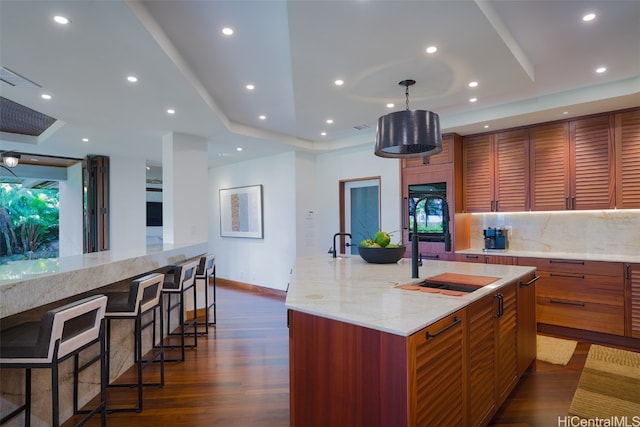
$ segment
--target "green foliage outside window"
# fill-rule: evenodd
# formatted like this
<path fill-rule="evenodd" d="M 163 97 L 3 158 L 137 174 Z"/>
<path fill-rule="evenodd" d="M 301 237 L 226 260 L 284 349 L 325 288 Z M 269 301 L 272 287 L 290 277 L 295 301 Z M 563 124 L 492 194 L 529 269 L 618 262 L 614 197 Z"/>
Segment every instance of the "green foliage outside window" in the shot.
<path fill-rule="evenodd" d="M 58 257 L 59 226 L 59 195 L 58 190 L 24 188 L 20 185 L 3 183 L 0 186 L 0 264 L 13 260 Z"/>

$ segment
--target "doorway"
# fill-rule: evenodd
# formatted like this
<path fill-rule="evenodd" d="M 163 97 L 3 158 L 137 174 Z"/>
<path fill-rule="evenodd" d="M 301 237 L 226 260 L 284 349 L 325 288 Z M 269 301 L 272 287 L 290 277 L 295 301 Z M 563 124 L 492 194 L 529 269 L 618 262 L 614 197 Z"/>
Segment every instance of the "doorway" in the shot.
<path fill-rule="evenodd" d="M 341 181 L 341 201 L 340 224 L 341 232 L 350 233 L 352 236 L 351 254 L 358 254 L 357 246 L 360 241 L 371 238 L 380 228 L 380 178 L 377 177 L 353 180 Z M 340 246 L 343 252 L 345 248 L 342 240 Z"/>

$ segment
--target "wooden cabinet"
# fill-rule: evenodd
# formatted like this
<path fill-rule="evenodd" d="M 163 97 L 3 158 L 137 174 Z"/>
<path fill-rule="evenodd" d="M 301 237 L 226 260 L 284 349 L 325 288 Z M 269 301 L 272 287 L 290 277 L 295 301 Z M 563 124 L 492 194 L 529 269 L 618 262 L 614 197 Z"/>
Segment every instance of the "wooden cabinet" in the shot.
<path fill-rule="evenodd" d="M 467 335 L 468 349 L 467 367 L 468 371 L 468 408 L 467 425 L 471 426 L 486 425 L 500 405 L 504 402 L 519 378 L 518 372 L 516 334 L 516 284 L 512 283 L 470 305 L 468 309 Z"/>
<path fill-rule="evenodd" d="M 515 265 L 515 258 L 511 256 L 496 255 L 480 254 L 456 254 L 456 261 L 465 262 L 469 262 L 489 264 L 506 265 Z"/>
<path fill-rule="evenodd" d="M 409 185 L 445 182 L 447 187 L 446 198 L 449 206 L 450 216 L 450 231 L 452 238 L 452 251 L 456 248 L 456 234 L 457 228 L 453 212 L 459 212 L 462 208 L 462 181 L 460 168 L 462 155 L 461 138 L 458 134 L 446 134 L 442 136 L 443 142 L 443 152 L 429 157 L 403 159 L 401 163 L 402 171 L 402 241 L 407 247 L 406 257 L 410 257 L 410 246 L 408 224 L 408 189 Z M 443 242 L 430 242 L 420 241 L 419 246 L 419 251 L 426 259 L 435 259 L 448 260 L 453 258 L 453 252 L 445 252 Z"/>
<path fill-rule="evenodd" d="M 462 310 L 441 320 L 426 328 L 410 336 L 408 340 L 409 374 L 409 426 L 434 426 L 438 425 L 459 426 L 464 423 L 464 341 L 465 311 Z M 401 425 L 394 423 L 388 425 Z"/>
<path fill-rule="evenodd" d="M 464 139 L 463 162 L 464 188 L 464 212 L 517 211 L 528 210 L 529 153 L 528 146 L 528 131 L 523 129 L 515 130 L 475 136 Z"/>
<path fill-rule="evenodd" d="M 530 128 L 531 164 L 531 210 L 564 210 L 569 208 L 569 180 L 568 175 L 569 161 L 568 130 L 568 123 L 557 123 L 553 124 L 537 126 Z"/>
<path fill-rule="evenodd" d="M 624 335 L 624 308 L 623 269 L 620 263 L 558 259 L 523 258 L 518 258 L 518 265 L 535 266 L 540 277 L 536 289 L 536 316 L 539 323 L 617 335 Z"/>
<path fill-rule="evenodd" d="M 518 285 L 516 293 L 517 303 L 517 323 L 516 327 L 517 343 L 518 369 L 518 376 L 521 377 L 537 357 L 537 330 L 536 307 L 536 283 L 539 278 L 535 273 L 530 276 L 520 281 Z"/>
<path fill-rule="evenodd" d="M 625 264 L 625 325 L 626 335 L 635 338 L 640 338 L 640 264 Z"/>
<path fill-rule="evenodd" d="M 640 108 L 636 110 L 615 114 L 615 133 L 614 137 L 615 141 L 616 165 L 616 207 L 625 209 L 634 208 L 640 208 L 640 169 Z"/>

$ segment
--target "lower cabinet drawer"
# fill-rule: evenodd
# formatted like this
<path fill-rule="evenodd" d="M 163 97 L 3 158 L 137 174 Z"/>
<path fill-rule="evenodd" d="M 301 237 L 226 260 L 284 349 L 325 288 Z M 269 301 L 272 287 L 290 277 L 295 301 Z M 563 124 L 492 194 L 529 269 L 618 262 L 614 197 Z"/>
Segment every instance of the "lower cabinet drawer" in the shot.
<path fill-rule="evenodd" d="M 575 276 L 570 274 L 562 275 L 546 272 L 537 272 L 541 277 L 537 284 L 536 291 L 536 306 L 537 322 L 542 323 L 617 335 L 624 335 L 624 294 L 623 283 L 619 278 L 608 276 L 585 275 Z"/>

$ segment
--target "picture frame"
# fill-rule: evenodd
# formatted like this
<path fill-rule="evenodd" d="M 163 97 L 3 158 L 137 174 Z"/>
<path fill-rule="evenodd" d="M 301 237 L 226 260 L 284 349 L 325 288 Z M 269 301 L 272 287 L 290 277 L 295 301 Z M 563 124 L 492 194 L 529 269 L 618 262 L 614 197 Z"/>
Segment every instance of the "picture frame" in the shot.
<path fill-rule="evenodd" d="M 219 190 L 220 212 L 220 233 L 221 237 L 255 238 L 259 239 L 263 239 L 263 216 L 262 193 L 262 185 L 254 185 L 250 186 L 238 187 Z"/>

